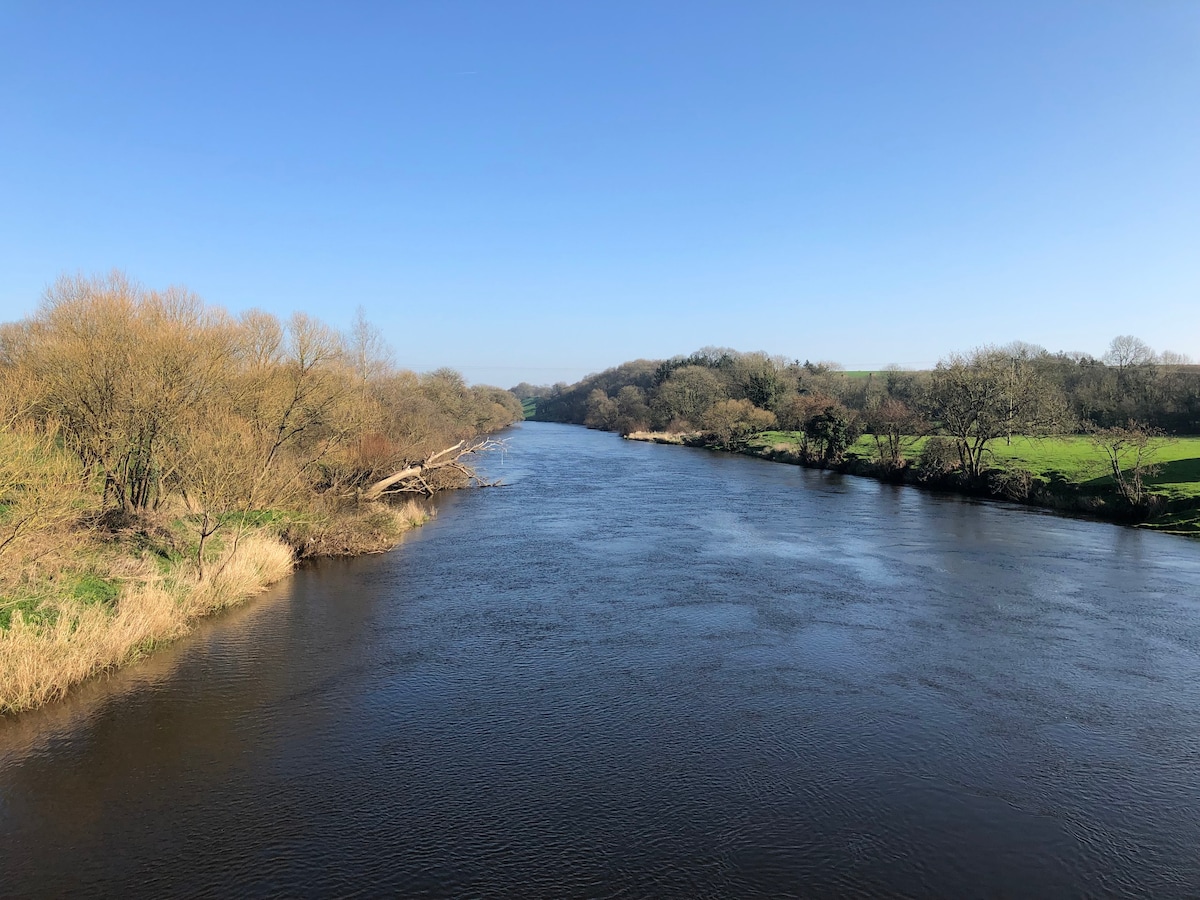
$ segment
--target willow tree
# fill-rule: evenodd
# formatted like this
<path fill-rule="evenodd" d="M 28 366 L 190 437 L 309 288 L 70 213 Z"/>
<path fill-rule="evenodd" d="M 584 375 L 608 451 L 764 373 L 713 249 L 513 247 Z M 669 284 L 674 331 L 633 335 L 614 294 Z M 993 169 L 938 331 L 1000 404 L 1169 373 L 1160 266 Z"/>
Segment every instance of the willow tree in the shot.
<path fill-rule="evenodd" d="M 1 449 L 24 466 L 30 457 L 6 437 L 17 428 L 75 456 L 81 484 L 95 484 L 99 505 L 139 515 L 175 494 L 192 513 L 199 532 L 198 565 L 203 568 L 205 542 L 227 521 L 246 520 L 250 510 L 306 507 L 327 499 L 339 504 L 384 478 L 417 465 L 421 491 L 460 484 L 471 472 L 460 458 L 481 448 L 468 439 L 499 429 L 522 417 L 519 400 L 498 388 L 468 386 L 459 374 L 446 369 L 422 376 L 393 370 L 382 336 L 360 316 L 347 337 L 303 313 L 284 321 L 254 309 L 235 319 L 183 289 L 147 290 L 119 273 L 99 278 L 66 277 L 49 289 L 36 313 L 24 321 L 0 327 L 0 435 Z M 12 509 L 44 509 L 53 492 L 37 494 L 22 486 L 20 471 L 9 466 L 16 481 L 0 472 L 0 526 L 15 521 Z M 24 536 L 31 526 L 23 523 L 11 533 Z"/>
<path fill-rule="evenodd" d="M 777 418 L 772 412 L 757 407 L 748 399 L 717 401 L 705 412 L 701 421 L 702 426 L 712 440 L 725 449 L 737 449 L 743 447 L 754 434 L 775 427 Z"/>
<path fill-rule="evenodd" d="M 103 278 L 61 278 L 46 294 L 37 313 L 8 335 L 8 351 L 12 365 L 23 372 L 29 395 L 28 414 L 58 427 L 66 444 L 88 469 L 104 477 L 105 495 L 127 510 L 142 510 L 159 500 L 164 471 L 163 451 L 184 416 L 220 389 L 233 354 L 232 325 L 221 310 L 206 309 L 199 298 L 185 290 L 147 291 L 118 272 Z"/>

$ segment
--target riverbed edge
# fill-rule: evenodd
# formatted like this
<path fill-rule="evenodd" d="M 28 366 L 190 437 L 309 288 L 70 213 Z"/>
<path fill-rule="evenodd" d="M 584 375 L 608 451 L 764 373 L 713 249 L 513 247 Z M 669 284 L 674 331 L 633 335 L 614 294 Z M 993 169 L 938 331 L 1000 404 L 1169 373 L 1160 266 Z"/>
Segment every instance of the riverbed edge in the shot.
<path fill-rule="evenodd" d="M 852 458 L 833 463 L 809 460 L 797 453 L 783 448 L 744 446 L 731 448 L 710 440 L 703 433 L 633 432 L 622 436 L 627 440 L 724 452 L 807 468 L 863 477 L 890 484 L 897 484 L 973 498 L 1007 502 L 1069 516 L 1140 528 L 1200 540 L 1200 501 L 1156 497 L 1154 505 L 1141 508 L 1130 508 L 1119 503 L 1119 498 L 1095 492 L 1086 492 L 1069 482 L 1046 482 L 1036 479 L 1017 481 L 992 477 L 1001 473 L 989 469 L 977 483 L 966 484 L 953 475 L 930 476 L 909 465 L 899 469 L 891 469 L 864 459 Z M 1177 528 L 1170 517 L 1180 517 L 1181 525 Z M 1190 514 L 1194 517 L 1189 521 L 1181 518 Z"/>

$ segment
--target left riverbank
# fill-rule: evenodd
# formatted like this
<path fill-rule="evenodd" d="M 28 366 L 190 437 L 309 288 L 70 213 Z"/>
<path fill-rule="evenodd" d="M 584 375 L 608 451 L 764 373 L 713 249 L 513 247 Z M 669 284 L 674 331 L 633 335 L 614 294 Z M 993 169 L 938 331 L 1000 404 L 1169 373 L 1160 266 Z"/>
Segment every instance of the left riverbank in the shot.
<path fill-rule="evenodd" d="M 134 662 L 161 646 L 185 636 L 199 619 L 243 602 L 289 575 L 302 559 L 380 552 L 393 548 L 404 533 L 428 521 L 433 511 L 414 500 L 401 505 L 360 504 L 320 519 L 276 513 L 228 522 L 214 533 L 199 559 L 185 520 L 146 516 L 91 532 L 83 541 L 77 534 L 69 545 L 50 546 L 22 581 L 23 589 L 3 598 L 0 615 L 0 713 L 17 713 L 53 701 L 84 680 Z"/>
<path fill-rule="evenodd" d="M 521 401 L 501 388 L 469 384 L 450 368 L 420 374 L 397 367 L 382 334 L 360 314 L 344 333 L 300 312 L 283 319 L 254 308 L 234 316 L 179 286 L 152 290 L 115 271 L 103 277 L 65 276 L 48 288 L 34 314 L 18 322 L 0 323 L 0 713 L 27 709 L 53 699 L 89 675 L 123 664 L 186 632 L 191 621 L 252 595 L 287 574 L 300 558 L 382 551 L 427 514 L 418 505 L 386 504 L 387 498 L 425 496 L 477 482 L 470 460 L 500 444 L 486 437 L 522 419 Z"/>

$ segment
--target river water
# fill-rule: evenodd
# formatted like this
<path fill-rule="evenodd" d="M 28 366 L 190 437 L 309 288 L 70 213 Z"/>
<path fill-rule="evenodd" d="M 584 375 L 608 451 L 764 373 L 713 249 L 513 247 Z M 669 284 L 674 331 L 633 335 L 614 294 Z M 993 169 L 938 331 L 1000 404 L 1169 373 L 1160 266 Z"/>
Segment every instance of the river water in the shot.
<path fill-rule="evenodd" d="M 0 723 L 0 895 L 310 895 L 690 897 L 1115 897 L 1200 895 L 1200 544 L 1177 538 L 699 450 L 640 444 L 570 426 L 527 424 L 512 433 L 508 454 L 487 464 L 506 486 L 447 497 L 437 519 L 388 555 L 317 564 L 140 665 L 85 686 L 63 703 Z"/>

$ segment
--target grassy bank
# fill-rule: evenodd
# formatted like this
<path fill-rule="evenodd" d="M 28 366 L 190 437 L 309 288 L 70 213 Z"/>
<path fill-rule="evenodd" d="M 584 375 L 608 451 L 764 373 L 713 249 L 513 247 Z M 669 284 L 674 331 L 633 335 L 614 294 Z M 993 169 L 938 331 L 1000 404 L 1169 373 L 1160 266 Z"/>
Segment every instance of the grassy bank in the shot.
<path fill-rule="evenodd" d="M 1071 436 L 1036 439 L 1015 435 L 1010 445 L 1001 439 L 990 444 L 990 469 L 1008 471 L 1019 468 L 1047 481 L 1060 481 L 1084 488 L 1113 489 L 1113 479 L 1103 452 L 1085 437 Z M 1179 500 L 1200 499 L 1200 437 L 1170 438 L 1155 457 L 1158 470 L 1145 479 L 1156 495 Z M 797 432 L 770 431 L 759 434 L 748 444 L 748 449 L 759 452 L 776 446 L 799 450 L 801 435 Z M 846 459 L 870 462 L 876 456 L 873 438 L 864 435 L 847 450 Z M 918 459 L 928 438 L 916 438 L 907 454 L 914 460 Z"/>
<path fill-rule="evenodd" d="M 345 555 L 386 550 L 395 545 L 403 533 L 427 520 L 428 512 L 412 501 L 400 507 L 368 504 L 320 515 L 265 512 L 224 522 L 207 541 L 201 556 L 196 523 L 188 515 L 154 514 L 127 521 L 102 521 L 38 535 L 38 546 L 25 548 L 25 568 L 0 574 L 0 714 L 30 709 L 61 696 L 73 685 L 100 672 L 117 668 L 188 632 L 197 619 L 247 599 L 290 573 L 299 559 L 325 555 Z"/>
<path fill-rule="evenodd" d="M 1064 436 L 1035 439 L 1014 435 L 1010 443 L 1000 439 L 990 444 L 987 468 L 979 482 L 964 485 L 954 472 L 930 478 L 917 464 L 928 438 L 916 439 L 907 453 L 913 464 L 898 473 L 877 465 L 874 441 L 863 436 L 847 451 L 845 460 L 837 468 L 852 473 L 1006 499 L 1184 535 L 1200 536 L 1200 437 L 1172 438 L 1154 454 L 1155 469 L 1145 476 L 1148 498 L 1144 507 L 1132 508 L 1121 499 L 1104 453 L 1088 437 Z M 750 442 L 746 452 L 769 458 L 794 456 L 800 447 L 800 434 L 787 432 L 765 432 Z"/>
<path fill-rule="evenodd" d="M 1073 436 L 1033 439 L 1015 435 L 1010 444 L 1002 440 L 991 443 L 987 469 L 977 483 L 964 483 L 954 471 L 934 475 L 921 470 L 917 464 L 928 438 L 913 439 L 907 453 L 911 464 L 898 471 L 879 466 L 873 438 L 866 436 L 858 439 L 847 451 L 843 460 L 831 468 L 853 474 L 1016 501 L 1200 538 L 1200 437 L 1171 438 L 1155 455 L 1155 469 L 1145 477 L 1148 499 L 1145 508 L 1131 508 L 1120 498 L 1104 452 L 1086 437 Z M 790 464 L 809 465 L 801 453 L 802 434 L 796 432 L 767 431 L 754 436 L 740 452 Z M 707 447 L 704 435 L 643 432 L 629 435 L 629 439 Z"/>

